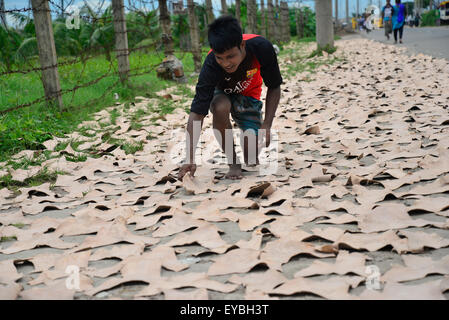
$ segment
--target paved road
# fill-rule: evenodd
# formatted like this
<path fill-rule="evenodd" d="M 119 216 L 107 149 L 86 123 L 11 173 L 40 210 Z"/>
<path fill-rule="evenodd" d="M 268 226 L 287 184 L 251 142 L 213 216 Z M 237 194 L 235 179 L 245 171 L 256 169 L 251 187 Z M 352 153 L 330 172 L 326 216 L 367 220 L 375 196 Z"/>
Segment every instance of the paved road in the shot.
<path fill-rule="evenodd" d="M 444 58 L 449 60 L 449 26 L 442 26 L 440 27 L 429 27 L 417 28 L 405 27 L 403 37 L 403 44 L 397 44 L 397 46 L 404 46 L 408 48 L 408 52 L 411 54 L 423 53 L 438 58 Z M 384 29 L 378 29 L 368 34 L 365 32 L 361 32 L 357 35 L 344 36 L 347 37 L 358 37 L 359 35 L 365 38 L 372 39 L 384 43 L 394 44 L 394 38 L 390 37 L 388 41 L 384 35 Z"/>

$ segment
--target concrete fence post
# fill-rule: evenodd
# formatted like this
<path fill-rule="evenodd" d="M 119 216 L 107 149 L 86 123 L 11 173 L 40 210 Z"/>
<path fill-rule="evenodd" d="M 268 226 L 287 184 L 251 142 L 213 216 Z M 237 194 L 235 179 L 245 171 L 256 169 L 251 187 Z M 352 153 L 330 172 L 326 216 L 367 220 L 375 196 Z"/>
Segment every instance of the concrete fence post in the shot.
<path fill-rule="evenodd" d="M 128 42 L 127 35 L 126 20 L 123 0 L 112 0 L 113 18 L 115 37 L 116 56 L 118 61 L 118 67 L 120 79 L 122 83 L 126 83 L 130 71 L 129 56 Z"/>
<path fill-rule="evenodd" d="M 199 73 L 201 70 L 201 60 L 202 58 L 201 53 L 201 49 L 199 29 L 198 20 L 195 11 L 195 5 L 193 0 L 187 0 L 188 12 L 188 16 L 190 28 L 191 48 L 192 56 L 193 54 L 194 68 L 195 72 Z"/>
<path fill-rule="evenodd" d="M 334 33 L 333 29 L 332 8 L 332 0 L 316 0 L 316 7 L 315 5 L 316 13 L 316 35 L 317 45 L 318 49 L 323 48 L 327 46 L 332 47 L 334 46 Z"/>
<path fill-rule="evenodd" d="M 57 104 L 61 110 L 63 106 L 62 99 L 60 82 L 58 70 L 58 63 L 54 40 L 51 16 L 48 0 L 31 0 L 32 7 L 39 55 L 40 64 L 42 69 L 42 80 L 45 94 L 47 101 Z"/>
<path fill-rule="evenodd" d="M 283 42 L 288 42 L 291 40 L 290 35 L 290 23 L 289 10 L 288 5 L 286 1 L 281 1 L 280 3 L 281 15 L 282 33 L 282 37 L 281 37 Z"/>

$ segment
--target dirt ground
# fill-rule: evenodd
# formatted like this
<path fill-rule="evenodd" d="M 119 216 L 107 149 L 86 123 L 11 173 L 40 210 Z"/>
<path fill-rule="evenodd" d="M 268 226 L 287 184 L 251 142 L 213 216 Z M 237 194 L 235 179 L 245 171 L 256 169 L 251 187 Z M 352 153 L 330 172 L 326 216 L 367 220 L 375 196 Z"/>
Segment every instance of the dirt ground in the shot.
<path fill-rule="evenodd" d="M 109 152 L 100 158 L 77 163 L 66 161 L 63 154 L 77 154 L 73 148 L 58 152 L 63 156 L 44 163 L 51 169 L 63 170 L 69 174 L 59 176 L 56 183 L 20 189 L 20 195 L 3 188 L 0 193 L 0 299 L 449 299 L 449 61 L 422 55 L 405 55 L 404 49 L 366 39 L 336 40 L 337 50 L 333 55 L 309 58 L 306 63 L 325 63 L 314 71 L 287 72 L 299 59 L 294 54 L 280 61 L 284 77 L 281 102 L 274 121 L 272 146 L 263 153 L 260 167 L 245 167 L 243 180 L 235 181 L 225 180 L 226 164 L 211 131 L 211 116 L 206 117 L 195 177 L 177 181 L 176 172 L 183 153 L 183 130 L 188 115 L 181 108 L 154 123 L 149 116 L 142 117 L 140 130 L 132 129 L 126 112 L 117 118 L 115 136 L 143 141 L 143 150 L 128 155 L 119 148 L 104 146 Z M 94 122 L 82 124 L 95 131 L 108 114 L 102 111 Z M 24 179 L 37 169 L 14 171 L 14 179 Z M 301 55 L 314 50 L 314 44 L 294 48 Z M 142 98 L 129 112 L 155 101 Z M 60 138 L 45 144 L 52 151 Z M 90 139 L 86 144 L 101 144 L 99 137 Z M 84 138 L 76 133 L 66 139 Z"/>

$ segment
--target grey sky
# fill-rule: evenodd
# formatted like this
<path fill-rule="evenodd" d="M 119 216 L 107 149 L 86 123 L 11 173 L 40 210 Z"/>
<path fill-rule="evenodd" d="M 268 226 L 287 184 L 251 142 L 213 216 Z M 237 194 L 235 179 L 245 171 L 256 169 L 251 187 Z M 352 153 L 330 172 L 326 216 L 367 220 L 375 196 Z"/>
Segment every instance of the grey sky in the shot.
<path fill-rule="evenodd" d="M 5 0 L 6 9 L 23 8 L 28 7 L 29 0 Z M 380 2 L 381 6 L 385 5 L 385 0 L 359 0 L 360 6 L 360 11 L 362 11 L 370 2 L 377 6 L 378 6 Z M 345 4 L 345 0 L 339 0 L 339 18 L 344 18 L 346 13 Z M 349 9 L 350 15 L 356 11 L 356 0 L 349 0 Z M 218 15 L 218 11 L 221 6 L 220 0 L 212 0 L 213 6 L 217 12 Z M 302 3 L 309 5 L 314 10 L 314 0 L 303 0 Z M 84 0 L 74 0 L 74 3 L 82 3 Z M 60 0 L 52 0 L 56 3 L 60 3 Z M 157 0 L 154 0 L 155 4 L 155 7 L 157 7 Z M 228 4 L 230 4 L 232 0 L 227 0 Z M 294 0 L 288 0 L 289 3 L 294 2 Z M 205 0 L 196 0 L 201 3 Z M 99 0 L 89 0 L 93 2 Z M 259 3 L 260 3 L 260 0 L 255 0 Z M 65 0 L 66 4 L 69 0 Z M 125 4 L 129 1 L 125 0 Z M 149 4 L 148 7 L 152 7 Z M 183 1 L 186 3 L 186 0 Z M 135 1 L 136 3 L 139 1 Z M 410 0 L 408 1 L 414 1 Z M 334 9 L 334 3 L 333 6 Z"/>
<path fill-rule="evenodd" d="M 7 10 L 8 9 L 19 8 L 23 8 L 28 6 L 28 0 L 5 0 Z M 343 15 L 345 11 L 345 0 L 339 0 L 339 11 Z M 355 11 L 356 7 L 356 0 L 349 0 L 350 13 L 351 12 Z M 369 4 L 370 0 L 360 0 L 360 8 L 364 8 Z M 214 8 L 220 8 L 221 4 L 220 0 L 213 0 L 213 4 Z M 306 4 L 307 4 L 313 8 L 314 6 L 314 1 L 301 1 Z M 374 4 L 378 4 L 378 0 L 372 0 Z M 74 3 L 82 2 L 82 0 L 75 0 Z M 54 2 L 59 3 L 59 0 L 53 0 Z M 155 0 L 155 5 L 157 8 L 157 0 Z M 382 5 L 386 2 L 383 0 Z M 228 4 L 232 2 L 228 0 Z M 294 2 L 291 0 L 289 0 L 289 2 Z M 197 2 L 203 2 L 202 0 Z M 261 1 L 256 1 L 259 3 Z M 127 0 L 124 1 L 127 2 Z M 183 1 L 186 2 L 186 0 Z"/>

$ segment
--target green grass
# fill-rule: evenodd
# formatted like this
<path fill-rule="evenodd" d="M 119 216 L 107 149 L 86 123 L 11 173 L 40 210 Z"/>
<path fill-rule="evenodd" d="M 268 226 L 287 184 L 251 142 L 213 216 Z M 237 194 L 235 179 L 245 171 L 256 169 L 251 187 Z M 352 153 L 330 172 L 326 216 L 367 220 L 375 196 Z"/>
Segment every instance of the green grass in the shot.
<path fill-rule="evenodd" d="M 291 41 L 294 42 L 301 43 L 305 43 L 316 42 L 316 37 L 307 37 L 299 38 L 299 40 L 297 36 L 295 36 L 291 38 Z M 342 38 L 339 36 L 335 35 L 334 38 L 334 40 L 339 40 Z"/>
<path fill-rule="evenodd" d="M 78 147 L 84 143 L 86 141 L 82 140 L 84 141 L 79 140 L 71 139 L 67 141 L 65 141 L 59 142 L 54 149 L 54 151 L 59 152 L 63 150 L 69 146 L 70 145 L 73 150 L 79 152 L 79 151 Z"/>
<path fill-rule="evenodd" d="M 316 38 L 314 37 L 306 37 L 302 38 L 299 38 L 301 39 L 295 38 L 294 37 L 293 41 L 301 43 L 306 43 L 315 42 L 316 40 Z"/>
<path fill-rule="evenodd" d="M 17 240 L 17 237 L 15 236 L 3 236 L 0 238 L 0 242 L 12 241 Z"/>
<path fill-rule="evenodd" d="M 90 138 L 95 137 L 96 135 L 96 130 L 87 126 L 86 127 L 82 127 L 78 129 L 78 132 L 85 137 Z"/>
<path fill-rule="evenodd" d="M 309 56 L 309 58 L 311 58 L 317 56 L 323 56 L 323 52 L 327 52 L 328 54 L 332 54 L 336 52 L 337 48 L 334 46 L 327 45 L 324 47 L 320 47 L 313 51 Z"/>
<path fill-rule="evenodd" d="M 135 130 L 138 131 L 143 128 L 144 125 L 138 122 L 138 120 L 134 120 L 136 121 L 132 121 L 130 127 L 131 130 Z"/>
<path fill-rule="evenodd" d="M 142 151 L 143 149 L 143 141 L 139 141 L 137 142 L 125 142 L 120 145 L 121 149 L 125 151 L 126 154 L 134 154 L 138 151 Z"/>
<path fill-rule="evenodd" d="M 31 157 L 24 157 L 18 160 L 8 159 L 6 163 L 9 166 L 15 170 L 20 169 L 27 169 L 31 166 L 38 166 L 42 164 L 43 162 L 52 158 L 53 158 L 51 155 L 51 151 L 45 150 L 41 151 L 35 151 L 33 156 Z"/>
<path fill-rule="evenodd" d="M 157 78 L 155 70 L 150 71 L 151 66 L 155 66 L 163 60 L 163 54 L 146 54 L 134 51 L 130 56 L 130 69 L 145 68 L 135 72 L 149 71 L 147 74 L 131 77 L 128 85 L 124 86 L 119 82 L 115 85 L 118 80 L 118 76 L 113 74 L 88 87 L 78 89 L 74 94 L 70 92 L 63 95 L 63 103 L 66 110 L 60 112 L 59 108 L 41 103 L 5 114 L 0 116 L 0 162 L 6 161 L 14 154 L 26 149 L 35 150 L 44 149 L 42 143 L 54 136 L 61 137 L 77 129 L 78 124 L 87 120 L 93 120 L 93 114 L 115 104 L 114 93 L 118 94 L 120 103 L 129 102 L 134 102 L 136 96 L 154 97 L 154 93 L 161 90 L 178 84 Z M 26 74 L 13 74 L 0 76 L 0 111 L 22 104 L 28 103 L 45 95 L 44 94 L 39 72 L 34 72 Z M 110 64 L 103 55 L 87 61 L 86 65 L 79 63 L 59 67 L 59 73 L 62 90 L 70 89 L 78 85 L 87 83 L 106 74 L 111 66 L 113 71 L 117 70 L 116 62 Z M 190 53 L 177 55 L 182 59 L 185 72 L 190 83 L 194 84 L 197 78 L 188 76 L 193 70 L 193 60 Z M 117 108 L 111 115 L 110 121 L 113 125 L 122 111 Z M 30 61 L 23 68 L 39 67 L 38 61 Z M 84 135 L 92 137 L 94 133 L 88 133 L 88 128 L 84 128 Z M 203 55 L 207 55 L 207 49 L 204 49 Z M 62 144 L 59 148 L 64 149 Z"/>
<path fill-rule="evenodd" d="M 323 65 L 331 65 L 337 62 L 342 61 L 344 61 L 340 58 L 336 57 L 330 57 L 326 60 L 322 61 L 308 61 L 306 60 L 310 58 L 309 57 L 305 57 L 298 61 L 294 64 L 289 65 L 286 72 L 287 78 L 289 78 L 303 72 L 307 71 L 311 73 L 314 73 L 316 69 Z"/>
<path fill-rule="evenodd" d="M 66 156 L 66 160 L 68 161 L 75 162 L 83 162 L 87 160 L 87 155 L 78 155 L 74 156 Z"/>
<path fill-rule="evenodd" d="M 108 130 L 103 134 L 101 138 L 103 142 L 108 143 L 112 145 L 114 145 L 122 149 L 127 154 L 133 154 L 139 151 L 143 150 L 143 141 L 133 141 L 122 139 L 120 139 L 112 137 L 112 136 L 116 130 Z M 95 153 L 97 152 L 92 152 Z"/>
<path fill-rule="evenodd" d="M 59 152 L 65 149 L 69 144 L 68 140 L 67 142 L 59 142 L 54 149 L 55 152 Z"/>
<path fill-rule="evenodd" d="M 12 191 L 16 191 L 20 188 L 25 187 L 31 187 L 40 185 L 44 183 L 50 182 L 51 183 L 55 183 L 58 175 L 62 174 L 66 174 L 66 172 L 57 170 L 50 170 L 46 167 L 44 167 L 35 175 L 31 177 L 26 179 L 22 182 L 13 180 L 11 173 L 4 176 L 0 177 L 0 188 L 5 187 Z"/>
<path fill-rule="evenodd" d="M 163 118 L 165 116 L 164 115 L 172 113 L 176 108 L 176 106 L 173 102 L 172 100 L 161 100 L 161 102 L 155 106 L 150 106 L 149 109 L 151 113 L 154 113 Z"/>
<path fill-rule="evenodd" d="M 10 224 L 13 226 L 20 229 L 24 228 L 26 225 L 26 224 L 21 223 L 18 223 L 14 224 Z"/>
<path fill-rule="evenodd" d="M 116 108 L 114 108 L 110 113 L 110 120 L 111 124 L 116 124 L 116 119 L 121 115 L 120 111 Z"/>
<path fill-rule="evenodd" d="M 323 50 L 332 55 L 337 51 L 337 47 L 330 47 L 328 46 L 314 50 L 312 53 L 308 54 L 305 49 L 308 44 L 313 42 L 317 39 L 313 38 L 303 38 L 301 39 L 293 38 L 293 47 L 284 48 L 280 53 L 280 56 L 284 58 L 288 58 L 293 62 L 287 65 L 286 70 L 284 70 L 283 75 L 288 79 L 300 73 L 308 71 L 313 74 L 317 68 L 323 65 L 330 65 L 343 60 L 339 57 L 331 56 L 324 60 L 311 59 L 317 56 L 323 56 Z M 341 39 L 339 36 L 335 36 L 335 40 Z M 310 79 L 302 81 L 312 81 Z"/>

